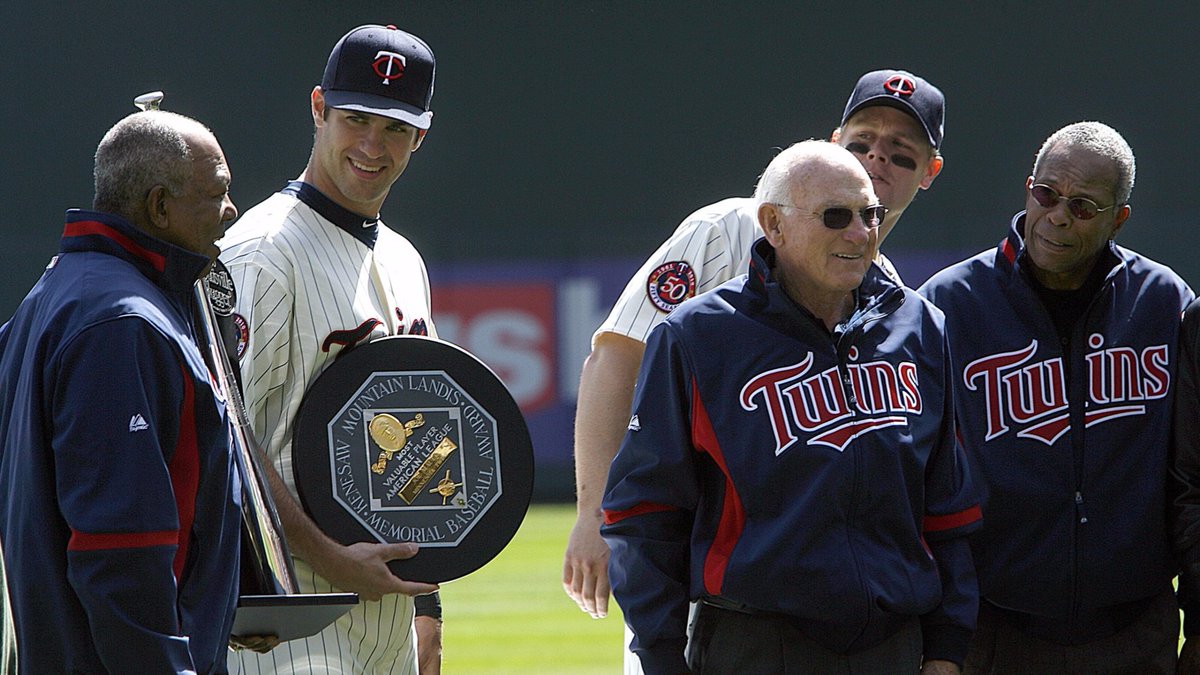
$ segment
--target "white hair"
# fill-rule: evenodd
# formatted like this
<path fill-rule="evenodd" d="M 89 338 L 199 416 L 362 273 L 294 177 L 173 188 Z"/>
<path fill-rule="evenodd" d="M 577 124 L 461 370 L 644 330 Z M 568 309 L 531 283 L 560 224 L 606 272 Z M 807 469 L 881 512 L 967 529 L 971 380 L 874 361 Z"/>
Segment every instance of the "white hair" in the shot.
<path fill-rule="evenodd" d="M 105 134 L 95 152 L 94 175 L 95 186 L 93 208 L 130 218 L 139 212 L 140 203 L 154 186 L 163 185 L 172 196 L 181 195 L 190 176 L 192 155 L 186 136 L 190 133 L 212 133 L 202 123 L 182 115 L 165 111 L 152 110 L 132 114 L 119 121 Z"/>
<path fill-rule="evenodd" d="M 783 150 L 773 158 L 761 175 L 755 190 L 754 196 L 757 203 L 791 204 L 794 198 L 792 190 L 795 185 L 802 184 L 810 173 L 817 169 L 817 165 L 808 161 L 818 154 L 827 154 L 831 148 L 842 148 L 823 140 L 808 139 L 794 144 Z"/>
<path fill-rule="evenodd" d="M 1117 204 L 1124 204 L 1128 203 L 1134 184 L 1136 169 L 1133 151 L 1121 134 L 1111 127 L 1100 122 L 1085 121 L 1075 123 L 1058 130 L 1045 140 L 1037 154 L 1033 168 L 1033 175 L 1037 176 L 1039 168 L 1050 150 L 1059 145 L 1064 145 L 1069 148 L 1082 148 L 1095 154 L 1111 160 L 1117 171 L 1117 179 L 1113 189 Z"/>

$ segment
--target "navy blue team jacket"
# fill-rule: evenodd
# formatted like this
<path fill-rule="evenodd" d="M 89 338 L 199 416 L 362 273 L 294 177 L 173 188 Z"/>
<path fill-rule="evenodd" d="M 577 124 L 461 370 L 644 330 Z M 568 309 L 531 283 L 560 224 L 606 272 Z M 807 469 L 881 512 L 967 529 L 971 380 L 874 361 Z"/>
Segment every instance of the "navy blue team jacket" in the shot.
<path fill-rule="evenodd" d="M 966 535 L 979 525 L 978 503 L 955 434 L 949 362 L 941 312 L 908 289 L 897 286 L 873 265 L 857 292 L 857 310 L 833 335 L 787 296 L 768 271 L 773 249 L 762 239 L 756 244 L 749 273 L 684 304 L 651 333 L 639 377 L 629 429 L 608 477 L 602 532 L 612 551 L 609 568 L 614 592 L 635 635 L 633 646 L 647 673 L 682 672 L 688 600 L 715 595 L 755 610 L 790 615 L 805 634 L 840 654 L 857 651 L 881 642 L 912 617 L 922 617 L 926 657 L 963 661 L 975 623 L 977 593 Z"/>
<path fill-rule="evenodd" d="M 1181 312 L 1194 294 L 1184 281 L 1168 268 L 1111 242 L 1098 264 L 1106 265 L 1107 277 L 1075 326 L 1066 352 L 1050 316 L 1030 282 L 1023 242 L 1024 211 L 1012 218 L 1007 237 L 997 247 L 940 271 L 919 290 L 945 312 L 954 364 L 960 431 L 981 495 L 985 525 L 972 539 L 982 597 L 1001 607 L 1049 619 L 1044 637 L 1065 643 L 1085 641 L 1087 634 L 1073 635 L 1073 623 L 1100 609 L 1145 598 L 1167 590 L 1176 569 L 1166 525 L 1166 484 L 1171 406 Z"/>
<path fill-rule="evenodd" d="M 59 253 L 0 334 L 0 530 L 9 575 L 22 672 L 223 673 L 236 600 L 240 533 L 240 485 L 229 445 L 225 401 L 217 396 L 194 336 L 192 286 L 208 260 L 151 237 L 114 215 L 69 210 Z"/>

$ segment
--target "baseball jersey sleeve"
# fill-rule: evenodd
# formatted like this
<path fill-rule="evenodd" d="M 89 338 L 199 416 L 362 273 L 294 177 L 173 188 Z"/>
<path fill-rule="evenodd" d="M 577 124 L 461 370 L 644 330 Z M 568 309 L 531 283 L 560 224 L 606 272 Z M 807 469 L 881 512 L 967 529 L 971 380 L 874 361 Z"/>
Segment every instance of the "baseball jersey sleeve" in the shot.
<path fill-rule="evenodd" d="M 62 516 L 71 531 L 67 554 L 67 577 L 88 617 L 92 642 L 109 672 L 193 672 L 188 638 L 181 634 L 176 588 L 186 560 L 198 483 L 198 461 L 192 382 L 169 340 L 140 318 L 128 317 L 110 320 L 81 332 L 64 348 L 57 364 L 52 402 L 55 483 Z"/>
<path fill-rule="evenodd" d="M 747 271 L 751 246 L 760 235 L 754 200 L 749 198 L 730 198 L 698 210 L 682 222 L 673 233 L 643 264 L 630 280 L 608 316 L 593 336 L 593 342 L 601 332 L 613 332 L 644 342 L 652 329 L 684 300 L 711 289 Z"/>
<path fill-rule="evenodd" d="M 652 331 L 638 381 L 634 406 L 635 414 L 611 469 L 603 502 L 604 520 L 601 531 L 610 548 L 609 576 L 614 594 L 635 636 L 630 648 L 638 655 L 646 672 L 687 672 L 684 660 L 689 593 L 689 542 L 699 491 L 691 439 L 691 380 L 681 345 L 670 339 L 666 325 Z"/>
<path fill-rule="evenodd" d="M 236 316 L 243 322 L 238 355 L 247 413 L 259 443 L 265 448 L 279 448 L 275 438 L 287 425 L 289 412 L 286 385 L 288 375 L 292 324 L 290 318 L 295 304 L 289 270 L 278 261 L 287 260 L 281 256 L 268 256 L 256 251 L 246 251 L 231 257 L 225 261 L 237 290 Z M 284 475 L 282 468 L 276 467 Z"/>

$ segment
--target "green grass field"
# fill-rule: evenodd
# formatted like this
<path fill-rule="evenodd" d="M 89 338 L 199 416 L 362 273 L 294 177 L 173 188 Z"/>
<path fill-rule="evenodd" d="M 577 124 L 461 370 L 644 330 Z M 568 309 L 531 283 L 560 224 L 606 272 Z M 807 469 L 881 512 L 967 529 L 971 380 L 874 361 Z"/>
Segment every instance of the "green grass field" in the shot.
<path fill-rule="evenodd" d="M 443 671 L 449 675 L 534 673 L 583 675 L 620 673 L 622 660 L 623 623 L 615 602 L 610 602 L 610 616 L 599 621 L 590 618 L 563 592 L 561 582 L 562 557 L 575 512 L 574 505 L 534 505 L 509 546 L 485 567 L 464 578 L 443 585 L 441 592 L 445 619 Z"/>

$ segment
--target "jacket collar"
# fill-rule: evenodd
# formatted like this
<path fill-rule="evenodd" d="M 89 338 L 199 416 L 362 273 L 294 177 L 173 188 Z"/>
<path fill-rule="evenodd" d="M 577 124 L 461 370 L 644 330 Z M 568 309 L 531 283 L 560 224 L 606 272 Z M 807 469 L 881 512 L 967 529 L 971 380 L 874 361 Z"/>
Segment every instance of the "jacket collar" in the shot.
<path fill-rule="evenodd" d="M 301 181 L 295 180 L 288 183 L 281 192 L 295 197 L 334 224 L 372 249 L 377 239 L 379 217 L 367 218 L 342 207 L 312 185 Z"/>
<path fill-rule="evenodd" d="M 763 313 L 783 319 L 803 317 L 819 326 L 824 326 L 811 312 L 789 297 L 774 275 L 775 251 L 763 237 L 757 240 L 753 246 L 747 283 L 752 293 L 761 300 Z M 873 262 L 859 286 L 854 292 L 855 310 L 849 319 L 842 324 L 841 331 L 847 332 L 870 321 L 895 311 L 904 301 L 903 290 Z"/>
<path fill-rule="evenodd" d="M 998 268 L 1009 270 L 1012 274 L 1024 270 L 1025 274 L 1030 274 L 1025 256 L 1025 247 L 1024 243 L 1026 211 L 1021 211 L 1012 216 L 1007 236 L 997 247 L 996 262 Z M 1127 266 L 1127 261 L 1121 250 L 1113 240 L 1109 240 L 1105 251 L 1101 256 L 1097 264 L 1107 266 L 1106 280 L 1111 278 Z"/>
<path fill-rule="evenodd" d="M 178 291 L 190 290 L 203 271 L 211 262 L 208 258 L 154 237 L 114 214 L 78 209 L 67 210 L 60 248 L 61 253 L 89 251 L 104 253 L 130 262 L 155 284 L 169 290 Z"/>

